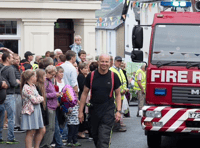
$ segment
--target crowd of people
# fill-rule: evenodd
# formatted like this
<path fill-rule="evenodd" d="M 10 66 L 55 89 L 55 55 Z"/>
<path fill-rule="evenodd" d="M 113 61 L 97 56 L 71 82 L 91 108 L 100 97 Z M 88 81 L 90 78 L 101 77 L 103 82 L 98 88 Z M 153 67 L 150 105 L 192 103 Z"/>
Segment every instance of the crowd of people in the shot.
<path fill-rule="evenodd" d="M 58 148 L 65 146 L 81 146 L 77 138 L 86 139 L 93 139 L 97 148 L 108 148 L 110 144 L 110 136 L 113 125 L 113 131 L 122 132 L 126 132 L 126 126 L 123 122 L 123 114 L 121 110 L 122 102 L 125 96 L 129 101 L 130 97 L 128 86 L 128 80 L 126 75 L 125 66 L 120 55 L 114 58 L 107 55 L 103 55 L 99 56 L 98 61 L 92 60 L 87 60 L 86 52 L 81 47 L 81 36 L 75 36 L 75 42 L 67 52 L 63 53 L 61 49 L 57 49 L 53 52 L 47 51 L 44 57 L 36 55 L 34 65 L 30 65 L 34 58 L 34 54 L 28 50 L 24 55 L 25 59 L 21 60 L 20 56 L 5 48 L 0 49 L 0 105 L 0 143 L 15 144 L 20 143 L 15 137 L 14 132 L 26 132 L 25 144 L 27 148 L 32 148 L 34 143 L 34 148 L 48 148 L 54 146 Z M 63 96 L 62 88 L 66 85 L 70 85 L 73 89 L 78 99 L 78 103 L 74 107 L 66 108 L 64 107 L 60 98 Z M 3 128 L 8 128 L 7 138 L 2 136 Z M 144 90 L 140 90 L 139 95 L 143 97 Z M 129 111 L 125 116 L 130 117 Z M 137 87 L 143 86 L 143 82 Z M 3 139 L 7 139 L 5 142 Z"/>

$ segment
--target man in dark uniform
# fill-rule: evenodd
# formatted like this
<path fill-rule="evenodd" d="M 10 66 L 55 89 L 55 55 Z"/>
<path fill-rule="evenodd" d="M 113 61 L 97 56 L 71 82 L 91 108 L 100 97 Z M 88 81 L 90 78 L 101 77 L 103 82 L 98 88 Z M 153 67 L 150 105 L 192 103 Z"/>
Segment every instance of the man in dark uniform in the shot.
<path fill-rule="evenodd" d="M 119 121 L 121 116 L 121 98 L 120 89 L 121 83 L 118 77 L 115 73 L 113 73 L 114 77 L 111 77 L 112 73 L 109 69 L 110 63 L 110 56 L 108 55 L 102 55 L 99 57 L 98 66 L 99 64 L 98 69 L 94 73 L 93 79 L 91 84 L 91 73 L 86 77 L 84 89 L 81 98 L 80 102 L 79 115 L 79 119 L 81 123 L 84 119 L 83 109 L 85 105 L 87 96 L 90 89 L 92 89 L 91 94 L 91 101 L 90 99 L 91 107 L 89 108 L 90 120 L 91 132 L 96 148 L 107 148 L 109 147 L 110 137 L 111 131 L 115 121 Z M 112 94 L 112 88 L 113 86 L 113 91 L 115 91 L 115 97 L 117 105 L 117 111 L 115 115 L 114 113 L 115 109 L 114 98 Z"/>

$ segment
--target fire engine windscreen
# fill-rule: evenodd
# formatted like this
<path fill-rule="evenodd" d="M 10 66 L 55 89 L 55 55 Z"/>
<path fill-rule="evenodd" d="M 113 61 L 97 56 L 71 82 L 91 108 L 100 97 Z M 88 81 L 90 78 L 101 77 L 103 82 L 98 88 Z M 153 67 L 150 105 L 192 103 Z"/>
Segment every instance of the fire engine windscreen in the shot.
<path fill-rule="evenodd" d="M 188 61 L 189 62 L 199 62 L 200 56 L 200 24 L 198 25 L 186 25 L 180 24 L 182 25 L 156 25 L 155 27 L 154 38 L 152 46 L 152 58 L 151 60 L 152 64 L 156 64 L 158 61 L 165 62 L 176 61 L 180 61 L 180 62 L 172 64 L 173 65 L 181 65 L 186 65 Z"/>

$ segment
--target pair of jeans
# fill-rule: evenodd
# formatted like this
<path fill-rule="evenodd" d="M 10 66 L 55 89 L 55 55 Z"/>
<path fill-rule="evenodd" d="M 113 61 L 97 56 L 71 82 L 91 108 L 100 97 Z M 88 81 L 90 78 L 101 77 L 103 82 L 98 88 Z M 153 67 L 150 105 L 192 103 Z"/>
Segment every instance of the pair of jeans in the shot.
<path fill-rule="evenodd" d="M 56 111 L 54 110 L 52 110 L 48 108 L 48 111 L 49 123 L 46 127 L 46 132 L 40 144 L 40 147 L 50 147 L 51 144 L 53 140 L 55 129 L 55 121 Z"/>
<path fill-rule="evenodd" d="M 66 122 L 64 128 L 63 127 L 62 138 L 63 140 L 67 140 L 68 138 L 68 122 Z"/>
<path fill-rule="evenodd" d="M 78 134 L 78 131 L 79 125 L 68 125 L 68 141 L 66 142 L 71 143 L 72 143 L 72 139 L 73 140 L 73 144 L 77 143 L 78 142 L 77 138 Z"/>
<path fill-rule="evenodd" d="M 61 137 L 59 124 L 57 119 L 57 115 L 55 118 L 55 128 L 54 139 L 56 146 L 56 148 L 59 148 L 63 146 L 62 138 Z"/>
<path fill-rule="evenodd" d="M 23 104 L 22 101 L 21 94 L 16 94 L 14 95 L 15 99 L 15 121 L 14 119 L 15 123 L 15 127 L 20 127 L 21 123 L 21 112 Z"/>
<path fill-rule="evenodd" d="M 2 134 L 4 122 L 5 113 L 5 109 L 4 104 L 0 104 L 0 139 L 2 139 Z"/>
<path fill-rule="evenodd" d="M 7 94 L 6 99 L 4 103 L 5 110 L 7 111 L 8 125 L 8 131 L 7 140 L 13 140 L 15 139 L 14 135 L 14 131 L 15 117 L 15 100 L 14 95 L 8 95 Z"/>

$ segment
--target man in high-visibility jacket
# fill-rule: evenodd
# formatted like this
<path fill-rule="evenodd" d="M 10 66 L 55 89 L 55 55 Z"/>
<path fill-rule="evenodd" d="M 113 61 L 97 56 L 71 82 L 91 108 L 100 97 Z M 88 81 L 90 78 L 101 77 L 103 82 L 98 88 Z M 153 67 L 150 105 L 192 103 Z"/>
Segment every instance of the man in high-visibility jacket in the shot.
<path fill-rule="evenodd" d="M 115 59 L 114 64 L 111 68 L 110 66 L 110 70 L 117 74 L 120 80 L 121 84 L 120 88 L 121 92 L 121 99 L 123 102 L 125 94 L 128 90 L 127 87 L 127 85 L 126 78 L 123 72 L 120 68 L 122 62 L 122 58 L 120 56 L 116 56 Z M 120 122 L 117 126 L 117 128 L 114 127 L 115 130 L 116 128 L 116 131 L 121 132 L 125 132 L 126 130 L 126 129 L 121 127 Z"/>
<path fill-rule="evenodd" d="M 36 56 L 35 59 L 35 61 L 33 65 L 32 64 L 32 69 L 35 70 L 37 70 L 39 68 L 39 64 L 38 66 L 40 60 L 42 59 L 42 56 Z"/>
<path fill-rule="evenodd" d="M 138 69 L 135 75 L 134 91 L 135 90 L 136 91 L 138 100 L 138 108 L 137 117 L 139 117 L 139 110 L 141 110 L 144 105 L 145 101 L 145 97 L 146 83 L 146 64 L 143 64 L 141 67 L 141 69 Z"/>

